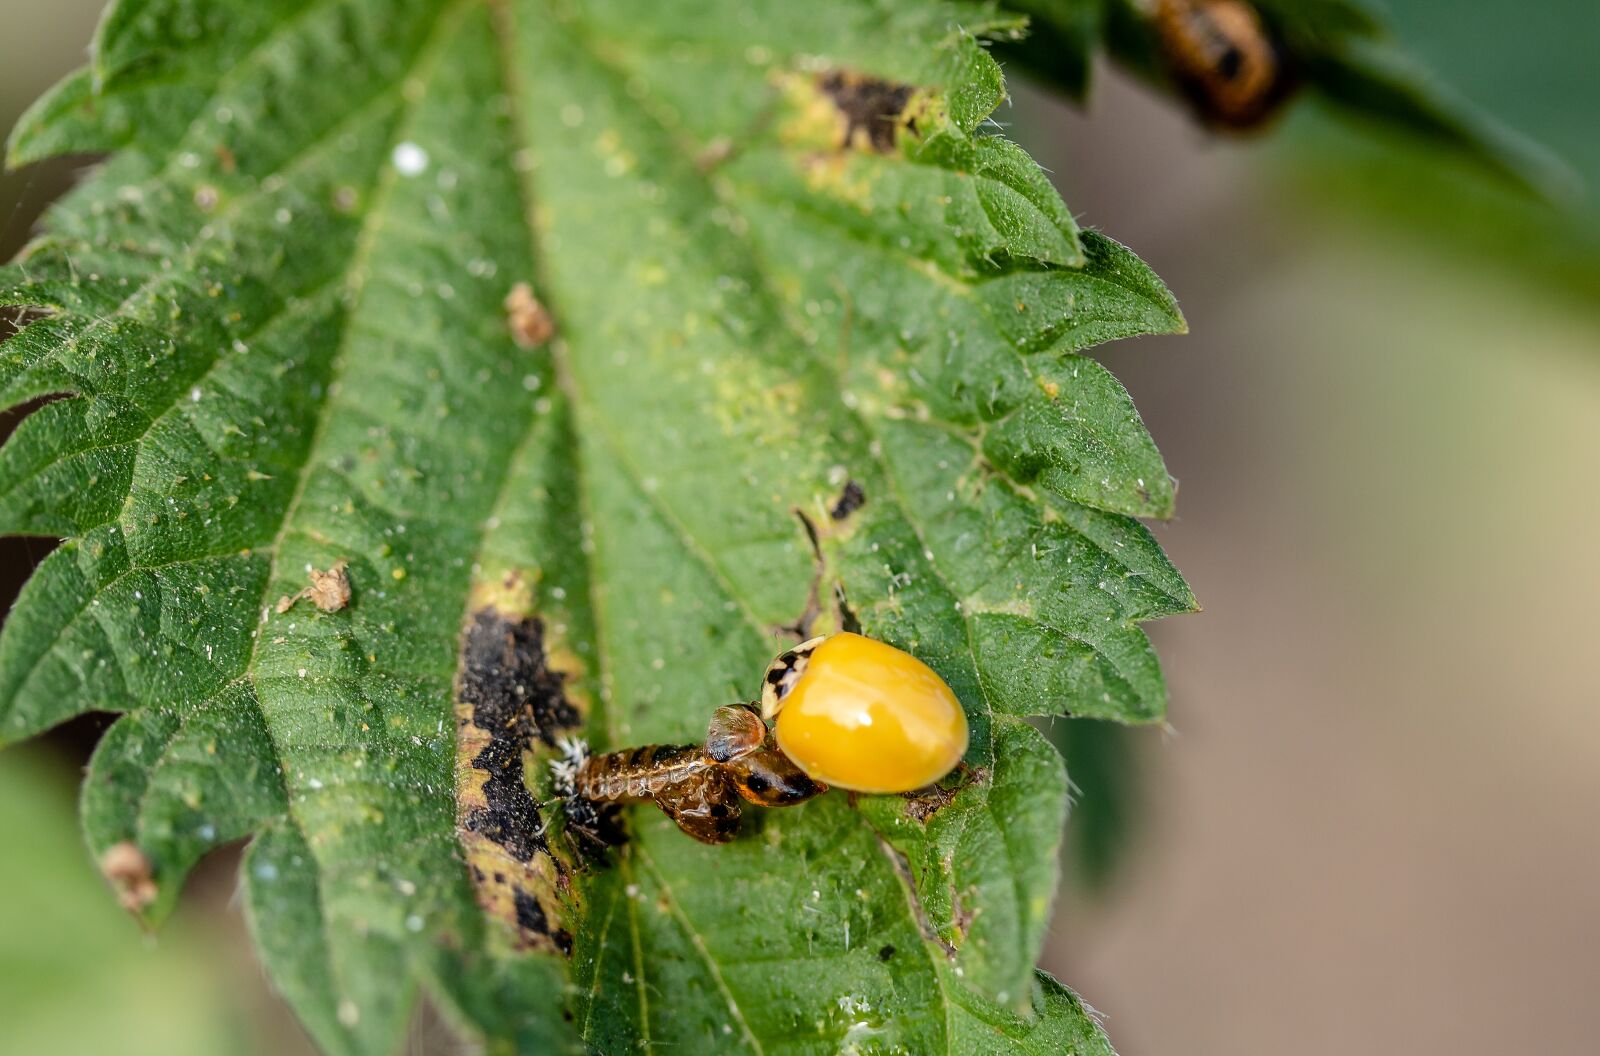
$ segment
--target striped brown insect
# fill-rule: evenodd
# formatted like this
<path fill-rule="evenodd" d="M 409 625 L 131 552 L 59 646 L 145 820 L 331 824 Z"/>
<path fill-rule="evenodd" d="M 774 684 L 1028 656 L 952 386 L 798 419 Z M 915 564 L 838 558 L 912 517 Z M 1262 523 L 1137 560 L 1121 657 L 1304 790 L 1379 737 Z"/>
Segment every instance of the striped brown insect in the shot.
<path fill-rule="evenodd" d="M 827 791 L 827 786 L 807 776 L 778 748 L 755 703 L 717 708 L 710 723 L 704 745 L 653 745 L 590 756 L 577 763 L 570 778 L 574 795 L 595 804 L 654 803 L 686 833 L 701 842 L 716 844 L 729 842 L 740 830 L 743 801 L 766 807 L 794 806 Z"/>
<path fill-rule="evenodd" d="M 1200 116 L 1212 125 L 1236 129 L 1247 129 L 1261 125 L 1291 93 L 1295 82 L 1286 55 L 1253 6 L 1243 0 L 1156 0 L 1152 18 L 1168 70 Z"/>

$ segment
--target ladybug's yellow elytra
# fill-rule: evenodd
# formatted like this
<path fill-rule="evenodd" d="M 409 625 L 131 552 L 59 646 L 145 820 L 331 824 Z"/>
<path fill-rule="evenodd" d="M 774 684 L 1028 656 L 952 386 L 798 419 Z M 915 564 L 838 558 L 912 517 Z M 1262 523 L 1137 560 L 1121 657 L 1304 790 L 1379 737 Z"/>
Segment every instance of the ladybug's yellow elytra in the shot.
<path fill-rule="evenodd" d="M 779 657 L 769 668 L 763 688 L 763 717 L 776 720 L 775 733 L 779 748 L 810 777 L 836 787 L 867 793 L 900 793 L 927 787 L 947 774 L 964 757 L 968 744 L 968 726 L 963 710 L 949 686 L 929 666 L 900 649 L 854 633 L 844 632 L 806 642 Z"/>

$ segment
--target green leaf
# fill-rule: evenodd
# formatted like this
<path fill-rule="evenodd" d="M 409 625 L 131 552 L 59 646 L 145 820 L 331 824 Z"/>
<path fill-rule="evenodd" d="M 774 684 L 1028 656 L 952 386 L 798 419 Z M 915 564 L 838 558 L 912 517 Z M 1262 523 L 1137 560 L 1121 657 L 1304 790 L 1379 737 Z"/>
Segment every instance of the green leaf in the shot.
<path fill-rule="evenodd" d="M 1051 722 L 1046 737 L 1064 756 L 1072 780 L 1073 806 L 1065 833 L 1067 869 L 1082 891 L 1092 896 L 1104 896 L 1113 890 L 1130 845 L 1135 842 L 1142 819 L 1140 760 L 1134 744 L 1134 731 L 1125 726 L 1099 721 Z"/>
<path fill-rule="evenodd" d="M 1509 183 L 1551 200 L 1570 198 L 1577 193 L 1577 177 L 1563 161 L 1534 141 L 1521 136 L 1449 91 L 1431 73 L 1388 40 L 1386 23 L 1362 0 L 1262 0 L 1261 6 L 1305 80 L 1319 97 L 1341 112 L 1401 136 L 1418 139 L 1429 146 L 1454 153 Z"/>
<path fill-rule="evenodd" d="M 1085 351 L 1109 339 L 1184 329 L 1173 298 L 1130 252 L 1076 223 L 1031 159 L 983 126 L 1005 89 L 980 37 L 1016 26 L 971 5 L 712 3 L 689 14 L 646 3 L 122 0 L 102 24 L 94 66 L 38 105 L 13 139 L 14 160 L 61 150 L 120 149 L 55 209 L 44 234 L 4 276 L 4 300 L 48 310 L 0 349 L 0 389 L 9 403 L 55 394 L 0 451 L 0 530 L 65 537 L 26 588 L 0 639 L 0 740 L 17 740 L 93 707 L 126 712 L 98 748 L 83 794 L 84 825 L 96 853 L 130 840 L 150 863 L 159 919 L 200 854 L 251 833 L 243 880 L 254 931 L 267 971 L 329 1053 L 392 1051 L 422 990 L 494 1051 L 621 1051 L 644 1041 L 691 1051 L 1110 1051 L 1077 998 L 1034 970 L 1053 896 L 1068 783 L 1059 755 L 1023 717 L 1067 713 L 1145 723 L 1165 714 L 1166 688 L 1140 622 L 1195 607 L 1189 590 L 1136 517 L 1170 515 L 1175 488 L 1125 392 Z M 706 848 L 643 808 L 630 812 L 623 847 L 586 855 L 552 797 L 548 764 L 566 734 L 606 747 L 699 739 L 714 706 L 755 696 L 763 666 L 806 623 L 819 632 L 850 625 L 915 652 L 951 682 L 974 730 L 966 767 L 918 798 L 839 795 L 751 818 L 734 844 Z M 348 604 L 300 598 L 312 569 L 348 575 Z"/>
<path fill-rule="evenodd" d="M 1007 52 L 1016 56 L 1032 71 L 1076 99 L 1083 100 L 1089 92 L 1092 61 L 1104 29 L 1106 0 L 1007 0 L 1006 7 L 1029 16 L 1028 32 L 1006 47 Z"/>
<path fill-rule="evenodd" d="M 1458 153 L 1501 178 L 1549 201 L 1570 201 L 1580 193 L 1580 179 L 1563 160 L 1538 143 L 1483 115 L 1440 86 L 1427 72 L 1390 49 L 1361 42 L 1307 57 L 1306 74 L 1323 98 L 1345 113 L 1388 125 L 1398 134 L 1420 138 L 1424 143 Z"/>

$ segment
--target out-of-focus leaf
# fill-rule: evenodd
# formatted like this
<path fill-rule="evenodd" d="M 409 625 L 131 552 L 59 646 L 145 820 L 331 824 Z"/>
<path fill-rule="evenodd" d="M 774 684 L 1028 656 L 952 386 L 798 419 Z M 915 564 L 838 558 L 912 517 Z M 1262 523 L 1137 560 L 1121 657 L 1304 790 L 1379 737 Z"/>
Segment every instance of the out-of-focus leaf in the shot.
<path fill-rule="evenodd" d="M 117 908 L 84 850 L 71 810 L 72 771 L 50 752 L 24 749 L 0 756 L 0 833 L 4 833 L 5 851 L 0 860 L 0 1000 L 5 1052 L 114 1052 L 137 1056 L 212 1056 L 219 1052 L 247 1054 L 278 1051 L 279 1038 L 261 1033 L 261 1024 L 243 1013 L 260 995 L 247 992 L 243 1001 L 233 987 L 240 974 L 213 963 L 230 955 L 209 914 L 197 913 L 153 945 Z"/>
<path fill-rule="evenodd" d="M 1139 762 L 1133 741 L 1134 731 L 1113 723 L 1085 720 L 1051 722 L 1046 735 L 1065 758 L 1072 785 L 1072 807 L 1065 834 L 1068 870 L 1088 893 L 1099 895 L 1109 890 L 1129 846 L 1137 834 L 1140 809 Z"/>
<path fill-rule="evenodd" d="M 1253 4 L 1281 54 L 1288 77 L 1340 111 L 1457 154 L 1547 199 L 1567 200 L 1577 192 L 1578 182 L 1570 168 L 1550 151 L 1507 128 L 1444 89 L 1427 72 L 1386 39 L 1386 26 L 1377 13 L 1359 0 L 1258 0 Z M 1038 75 L 1080 98 L 1085 94 L 1090 52 L 1102 40 L 1112 55 L 1150 81 L 1170 90 L 1176 86 L 1165 68 L 1150 5 L 1143 0 L 1008 0 L 1004 6 L 1030 16 L 1034 31 L 1007 51 Z"/>
<path fill-rule="evenodd" d="M 1034 73 L 1076 99 L 1082 100 L 1089 91 L 1092 61 L 1100 45 L 1106 0 L 1008 0 L 1004 7 L 1029 17 L 1029 31 L 1004 45 L 1004 53 L 1016 57 Z"/>
<path fill-rule="evenodd" d="M 1352 42 L 1337 50 L 1304 58 L 1306 77 L 1321 96 L 1343 112 L 1390 126 L 1396 132 L 1462 154 L 1490 171 L 1552 201 L 1571 201 L 1581 186 L 1576 175 L 1558 156 L 1453 96 L 1413 62 L 1388 47 Z"/>

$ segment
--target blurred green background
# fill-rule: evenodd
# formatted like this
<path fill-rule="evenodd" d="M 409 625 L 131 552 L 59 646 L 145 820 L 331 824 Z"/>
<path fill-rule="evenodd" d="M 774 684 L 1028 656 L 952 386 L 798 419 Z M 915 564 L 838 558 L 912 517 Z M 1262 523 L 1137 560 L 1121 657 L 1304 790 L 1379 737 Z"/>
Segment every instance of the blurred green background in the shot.
<path fill-rule="evenodd" d="M 1058 727 L 1085 801 L 1069 825 L 1073 860 L 1044 964 L 1099 1008 L 1121 1053 L 1332 1055 L 1367 1049 L 1462 1056 L 1506 1051 L 1592 1053 L 1600 1018 L 1590 992 L 1600 975 L 1600 699 L 1593 661 L 1600 574 L 1600 297 L 1600 4 L 1579 0 L 1516 5 L 1477 0 L 1390 0 L 1401 41 L 1462 95 L 1563 155 L 1588 185 L 1584 200 L 1558 209 L 1527 200 L 1466 168 L 1300 106 L 1266 137 L 1221 142 L 1199 132 L 1175 106 L 1105 69 L 1083 112 L 1017 84 L 1010 129 L 1052 172 L 1079 218 L 1130 245 L 1155 267 L 1184 303 L 1192 335 L 1114 345 L 1102 356 L 1126 382 L 1182 485 L 1179 519 L 1156 530 L 1207 610 L 1152 627 L 1174 690 L 1170 729 L 1123 733 L 1079 724 Z M 233 898 L 232 861 L 225 855 L 199 870 L 172 925 L 146 937 L 117 909 L 82 845 L 72 813 L 78 767 L 98 728 L 87 722 L 0 757 L 0 1053 L 303 1053 L 306 1044 L 253 965 Z M 99 6 L 91 0 L 0 0 L 0 126 L 81 59 Z M 0 177 L 0 254 L 11 255 L 42 207 L 75 176 L 71 161 Z M 39 540 L 3 543 L 0 576 L 13 589 L 48 546 Z M 410 1048 L 428 1053 L 449 1047 L 421 1023 Z"/>

